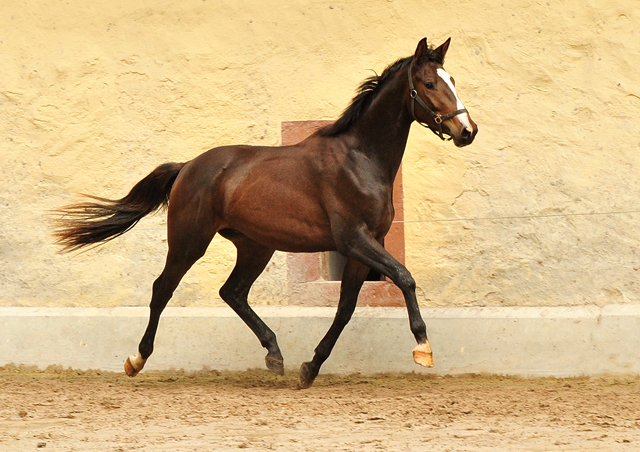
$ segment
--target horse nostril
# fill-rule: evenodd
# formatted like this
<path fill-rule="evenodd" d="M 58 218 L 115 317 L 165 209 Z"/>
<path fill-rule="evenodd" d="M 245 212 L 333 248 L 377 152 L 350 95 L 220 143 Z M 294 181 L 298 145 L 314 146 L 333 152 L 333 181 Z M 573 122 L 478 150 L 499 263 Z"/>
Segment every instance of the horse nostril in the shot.
<path fill-rule="evenodd" d="M 464 128 L 461 134 L 461 138 L 464 140 L 468 140 L 471 135 L 471 131 L 470 131 L 466 128 Z"/>

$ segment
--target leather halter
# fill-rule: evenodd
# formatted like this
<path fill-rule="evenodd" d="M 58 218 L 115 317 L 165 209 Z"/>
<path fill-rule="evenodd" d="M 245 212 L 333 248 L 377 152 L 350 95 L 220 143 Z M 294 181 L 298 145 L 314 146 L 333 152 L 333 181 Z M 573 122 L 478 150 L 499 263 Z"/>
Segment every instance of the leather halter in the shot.
<path fill-rule="evenodd" d="M 412 69 L 413 65 L 410 65 L 408 69 L 408 75 L 410 92 L 411 102 L 411 113 L 415 121 L 424 127 L 428 128 L 441 138 L 444 142 L 445 139 L 442 127 L 442 122 L 462 113 L 468 113 L 467 109 L 460 109 L 443 115 L 436 113 L 430 108 L 427 105 L 420 97 L 414 86 L 412 78 Z M 415 104 L 416 100 L 424 110 L 430 114 L 438 128 L 437 131 L 432 129 L 428 124 L 417 119 L 415 112 Z M 452 136 L 448 139 L 451 140 Z"/>

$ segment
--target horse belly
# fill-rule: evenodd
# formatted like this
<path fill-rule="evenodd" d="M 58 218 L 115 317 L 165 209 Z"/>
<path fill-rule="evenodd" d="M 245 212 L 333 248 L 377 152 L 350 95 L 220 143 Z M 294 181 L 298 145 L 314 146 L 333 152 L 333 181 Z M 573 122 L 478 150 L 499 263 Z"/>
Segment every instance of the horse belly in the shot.
<path fill-rule="evenodd" d="M 289 252 L 315 252 L 335 250 L 336 248 L 333 238 L 329 230 L 293 221 L 291 222 L 283 221 L 283 224 L 276 227 L 262 226 L 257 229 L 245 232 L 251 238 L 264 245 L 277 250 Z"/>
<path fill-rule="evenodd" d="M 314 252 L 331 250 L 335 249 L 335 244 L 329 228 L 306 221 L 301 218 L 295 218 L 284 216 L 276 212 L 263 215 L 254 215 L 242 221 L 234 221 L 233 227 L 259 243 L 277 250 L 291 252 Z"/>
<path fill-rule="evenodd" d="M 313 252 L 331 250 L 335 249 L 335 245 L 327 217 L 320 204 L 307 194 L 289 190 L 289 193 L 265 188 L 258 191 L 249 190 L 229 208 L 227 219 L 229 226 L 240 231 L 257 242 L 274 249 L 291 252 Z"/>

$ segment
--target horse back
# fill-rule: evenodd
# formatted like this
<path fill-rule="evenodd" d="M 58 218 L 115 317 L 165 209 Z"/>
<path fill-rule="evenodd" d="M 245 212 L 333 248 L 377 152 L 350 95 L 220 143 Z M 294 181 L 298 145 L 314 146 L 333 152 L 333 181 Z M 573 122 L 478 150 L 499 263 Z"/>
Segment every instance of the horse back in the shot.
<path fill-rule="evenodd" d="M 184 217 L 185 210 L 200 212 L 198 222 L 214 224 L 216 230 L 231 228 L 236 230 L 266 246 L 285 251 L 315 251 L 335 249 L 328 216 L 323 201 L 323 189 L 337 174 L 319 153 L 319 146 L 310 146 L 304 142 L 297 145 L 278 147 L 244 146 L 228 146 L 211 149 L 187 163 L 175 182 L 170 199 L 169 223 L 175 217 Z"/>

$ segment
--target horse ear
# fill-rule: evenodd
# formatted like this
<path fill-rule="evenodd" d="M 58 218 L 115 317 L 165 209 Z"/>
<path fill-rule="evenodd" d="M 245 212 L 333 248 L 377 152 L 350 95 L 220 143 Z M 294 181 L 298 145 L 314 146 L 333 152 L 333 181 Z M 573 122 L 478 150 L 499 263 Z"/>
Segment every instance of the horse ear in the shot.
<path fill-rule="evenodd" d="M 451 40 L 451 38 L 448 38 L 444 43 L 437 48 L 435 50 L 436 53 L 440 55 L 442 62 L 444 62 L 445 56 L 448 50 Z"/>
<path fill-rule="evenodd" d="M 419 42 L 415 52 L 414 60 L 416 64 L 420 65 L 427 52 L 428 48 L 427 39 L 426 37 Z"/>

